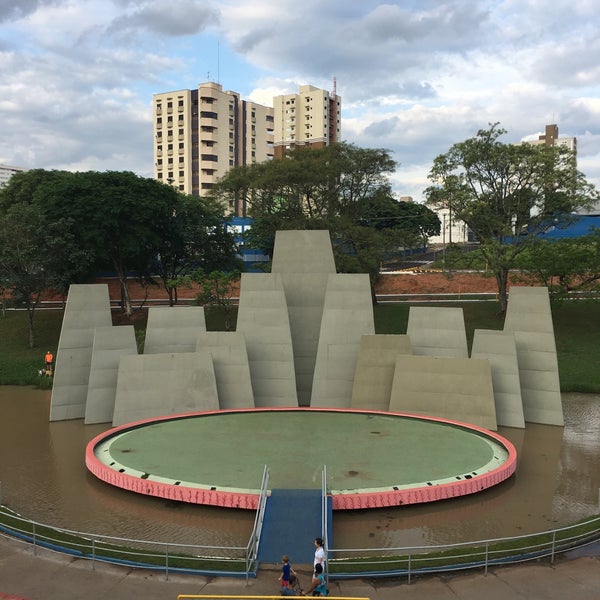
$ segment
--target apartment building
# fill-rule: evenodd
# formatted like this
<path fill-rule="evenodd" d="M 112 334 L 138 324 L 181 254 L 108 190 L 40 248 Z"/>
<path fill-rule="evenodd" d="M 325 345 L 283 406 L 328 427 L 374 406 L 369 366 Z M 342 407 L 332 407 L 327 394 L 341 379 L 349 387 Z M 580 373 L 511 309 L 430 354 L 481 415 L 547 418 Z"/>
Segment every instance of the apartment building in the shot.
<path fill-rule="evenodd" d="M 570 150 L 576 152 L 577 150 L 577 141 L 576 137 L 559 137 L 559 127 L 555 124 L 550 124 L 545 126 L 545 133 L 539 135 L 537 140 L 528 141 L 527 143 L 534 145 L 556 146 L 555 145 L 565 146 Z"/>
<path fill-rule="evenodd" d="M 322 147 L 341 140 L 341 98 L 336 94 L 334 82 L 334 92 L 329 92 L 310 85 L 299 86 L 299 93 L 276 96 L 273 101 L 274 107 L 274 158 L 283 158 L 287 149 L 304 146 L 315 147 Z"/>
<path fill-rule="evenodd" d="M 212 82 L 201 83 L 196 90 L 184 90 L 155 94 L 153 98 L 154 162 L 154 178 L 176 187 L 183 193 L 204 196 L 226 172 L 233 167 L 266 161 L 273 158 L 273 137 L 274 121 L 272 108 L 241 99 L 239 93 L 223 90 L 220 84 Z M 235 214 L 242 214 L 244 208 L 232 205 L 228 208 Z"/>
<path fill-rule="evenodd" d="M 5 187 L 8 183 L 10 179 L 14 174 L 26 171 L 28 169 L 1 164 L 0 165 L 0 188 Z"/>

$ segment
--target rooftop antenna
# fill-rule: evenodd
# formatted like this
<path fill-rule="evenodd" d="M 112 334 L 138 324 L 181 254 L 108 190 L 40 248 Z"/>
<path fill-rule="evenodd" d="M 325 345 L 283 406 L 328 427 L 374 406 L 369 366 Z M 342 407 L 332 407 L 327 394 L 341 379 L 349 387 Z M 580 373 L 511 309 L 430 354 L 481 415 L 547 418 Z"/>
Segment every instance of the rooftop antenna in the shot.
<path fill-rule="evenodd" d="M 221 84 L 220 83 L 220 40 L 217 40 L 217 83 Z"/>
<path fill-rule="evenodd" d="M 336 78 L 334 75 L 333 80 L 333 89 L 332 94 L 334 97 L 337 96 L 337 85 Z"/>

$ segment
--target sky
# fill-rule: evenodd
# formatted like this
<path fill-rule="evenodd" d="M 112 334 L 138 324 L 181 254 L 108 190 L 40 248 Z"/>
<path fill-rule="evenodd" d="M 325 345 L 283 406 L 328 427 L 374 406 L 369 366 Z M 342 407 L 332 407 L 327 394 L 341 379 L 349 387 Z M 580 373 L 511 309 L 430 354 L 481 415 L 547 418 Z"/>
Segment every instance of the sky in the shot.
<path fill-rule="evenodd" d="M 0 0 L 0 163 L 22 167 L 78 171 L 130 170 L 141 176 L 152 177 L 152 94 L 197 87 L 200 82 L 215 81 L 246 99 L 271 106 L 274 95 L 297 92 L 300 85 L 309 84 L 332 91 L 335 84 L 342 101 L 342 140 L 367 148 L 386 148 L 398 165 L 391 179 L 395 194 L 421 201 L 434 158 L 497 121 L 508 132 L 500 139 L 507 143 L 538 136 L 548 124 L 557 123 L 560 137 L 578 137 L 578 168 L 600 189 L 600 15 L 598 0 L 394 0 L 385 3 L 369 0 L 153 0 Z"/>

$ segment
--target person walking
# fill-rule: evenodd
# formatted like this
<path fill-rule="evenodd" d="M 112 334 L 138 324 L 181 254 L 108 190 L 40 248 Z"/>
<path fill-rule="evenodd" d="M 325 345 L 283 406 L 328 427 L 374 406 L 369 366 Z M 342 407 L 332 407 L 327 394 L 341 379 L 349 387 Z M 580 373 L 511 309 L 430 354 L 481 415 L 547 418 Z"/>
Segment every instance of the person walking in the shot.
<path fill-rule="evenodd" d="M 324 543 L 322 538 L 318 537 L 314 539 L 314 544 L 316 548 L 314 556 L 313 569 L 314 569 L 318 563 L 322 566 L 323 572 L 325 571 L 325 556 Z"/>

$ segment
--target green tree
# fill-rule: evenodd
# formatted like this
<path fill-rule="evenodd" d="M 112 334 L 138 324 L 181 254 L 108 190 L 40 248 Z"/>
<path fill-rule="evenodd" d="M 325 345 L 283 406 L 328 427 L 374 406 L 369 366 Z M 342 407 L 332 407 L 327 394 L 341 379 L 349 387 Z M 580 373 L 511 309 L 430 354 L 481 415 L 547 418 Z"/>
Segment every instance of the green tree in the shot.
<path fill-rule="evenodd" d="M 528 276 L 535 278 L 548 287 L 551 292 L 558 296 L 565 296 L 570 292 L 596 290 L 600 289 L 600 230 L 596 230 L 591 234 L 576 238 L 566 238 L 553 241 L 547 240 L 539 240 L 519 256 L 515 266 Z"/>
<path fill-rule="evenodd" d="M 65 275 L 77 260 L 78 251 L 71 237 L 64 231 L 69 229 L 69 224 L 66 220 L 49 221 L 37 205 L 20 202 L 5 209 L 0 215 L 0 271 L 3 281 L 3 287 L 8 290 L 12 299 L 17 306 L 22 306 L 26 309 L 29 334 L 29 347 L 33 348 L 35 344 L 34 314 L 45 292 L 64 280 Z"/>
<path fill-rule="evenodd" d="M 236 271 L 222 272 L 224 271 L 214 271 L 207 273 L 202 270 L 197 270 L 191 276 L 191 280 L 201 285 L 201 290 L 196 297 L 196 303 L 212 309 L 216 309 L 220 311 L 224 318 L 225 331 L 231 330 L 233 317 L 235 313 L 235 306 L 233 302 L 233 295 L 238 292 L 239 288 L 240 273 Z"/>
<path fill-rule="evenodd" d="M 557 215 L 566 215 L 581 207 L 588 206 L 597 195 L 593 187 L 577 169 L 574 153 L 564 146 L 551 146 L 527 144 L 504 144 L 498 140 L 506 131 L 494 123 L 486 130 L 480 130 L 475 137 L 454 145 L 448 152 L 437 157 L 428 176 L 434 184 L 425 190 L 428 205 L 451 210 L 454 217 L 466 223 L 479 241 L 481 251 L 496 279 L 501 311 L 506 312 L 508 276 L 518 256 L 535 241 L 536 235 L 547 229 Z"/>
<path fill-rule="evenodd" d="M 224 204 L 244 206 L 254 222 L 246 237 L 246 243 L 251 247 L 262 249 L 272 256 L 276 231 L 294 229 L 326 229 L 330 231 L 338 272 L 369 272 L 373 286 L 378 277 L 381 261 L 399 247 L 413 244 L 417 236 L 430 226 L 425 223 L 433 213 L 427 209 L 419 216 L 416 209 L 411 216 L 402 205 L 393 198 L 388 175 L 394 171 L 396 164 L 385 149 L 365 149 L 346 143 L 338 143 L 319 149 L 297 148 L 289 151 L 284 159 L 232 169 L 222 179 L 213 191 L 214 196 Z"/>
<path fill-rule="evenodd" d="M 165 224 L 165 234 L 159 244 L 158 253 L 152 266 L 152 272 L 158 274 L 169 296 L 169 304 L 172 306 L 177 303 L 177 288 L 184 276 L 200 269 L 208 273 L 221 270 L 241 271 L 242 263 L 237 256 L 237 248 L 233 233 L 227 229 L 223 206 L 214 200 L 180 194 L 175 210 L 167 217 Z"/>
<path fill-rule="evenodd" d="M 53 218 L 69 217 L 73 224 L 71 231 L 80 246 L 90 252 L 95 268 L 113 268 L 120 280 L 122 303 L 125 314 L 131 315 L 133 311 L 128 286 L 129 277 L 147 275 L 163 241 L 168 235 L 169 219 L 176 209 L 180 195 L 174 188 L 151 179 L 143 178 L 129 172 L 92 172 L 64 173 L 62 177 L 51 180 L 39 194 L 39 202 Z"/>

